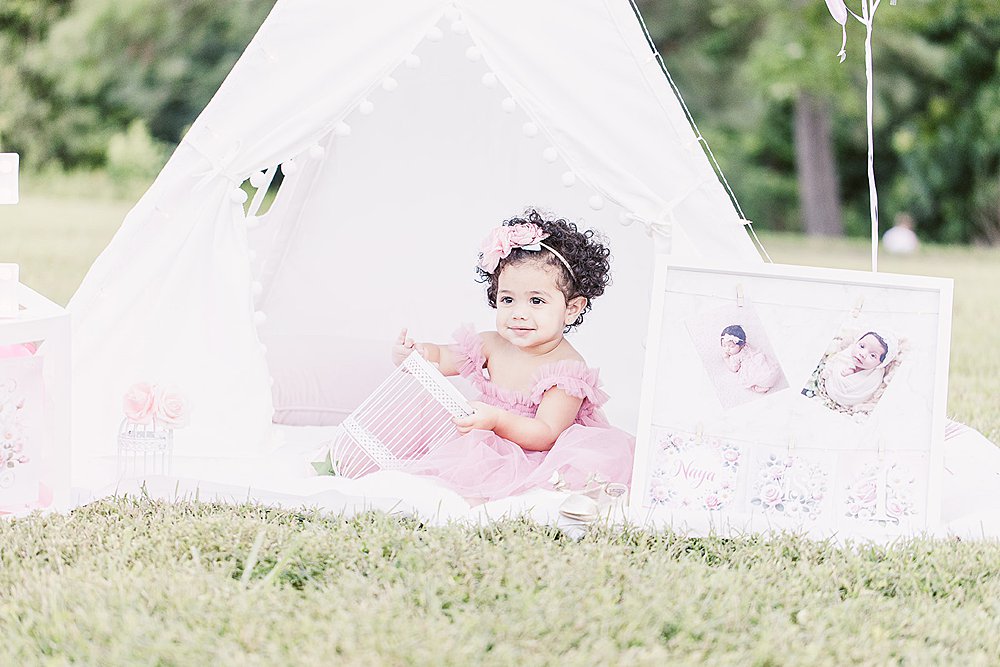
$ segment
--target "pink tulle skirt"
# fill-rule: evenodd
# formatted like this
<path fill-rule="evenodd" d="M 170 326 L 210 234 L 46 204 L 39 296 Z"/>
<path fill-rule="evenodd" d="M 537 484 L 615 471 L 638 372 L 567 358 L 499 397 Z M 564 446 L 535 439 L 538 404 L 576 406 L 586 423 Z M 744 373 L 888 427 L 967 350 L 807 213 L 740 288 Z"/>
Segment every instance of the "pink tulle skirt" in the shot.
<path fill-rule="evenodd" d="M 480 503 L 519 494 L 537 488 L 551 489 L 553 473 L 558 472 L 570 489 L 582 489 L 592 474 L 604 481 L 629 484 L 631 476 L 635 439 L 620 428 L 574 424 L 565 431 L 548 452 L 527 451 L 490 431 L 475 430 L 439 447 L 406 470 L 415 474 L 437 478 L 471 502 Z"/>

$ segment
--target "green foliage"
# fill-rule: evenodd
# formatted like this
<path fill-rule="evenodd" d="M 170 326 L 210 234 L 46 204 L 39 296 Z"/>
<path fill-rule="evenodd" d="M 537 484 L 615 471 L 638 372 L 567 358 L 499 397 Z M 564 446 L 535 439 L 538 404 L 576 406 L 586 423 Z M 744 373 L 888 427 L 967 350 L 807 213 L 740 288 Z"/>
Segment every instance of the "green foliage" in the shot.
<path fill-rule="evenodd" d="M 137 182 L 149 182 L 153 180 L 165 163 L 169 153 L 169 146 L 152 138 L 144 122 L 140 120 L 133 120 L 126 131 L 117 133 L 110 138 L 107 149 L 106 158 L 107 171 L 114 182 L 122 185 L 126 193 L 130 184 Z"/>
<path fill-rule="evenodd" d="M 699 126 L 717 156 L 748 217 L 764 228 L 799 229 L 792 121 L 794 98 L 803 91 L 828 101 L 834 120 L 834 138 L 845 210 L 845 229 L 863 235 L 869 229 L 865 120 L 864 26 L 849 18 L 846 63 L 838 62 L 841 32 L 822 0 L 701 0 L 640 3 L 646 22 Z M 874 99 L 875 157 L 883 224 L 888 227 L 895 212 L 909 211 L 916 217 L 921 236 L 940 241 L 1000 241 L 1000 49 L 1000 5 L 990 0 L 907 0 L 894 7 L 883 1 L 874 21 Z M 855 0 L 847 4 L 860 13 L 860 4 Z"/>
<path fill-rule="evenodd" d="M 5 147 L 22 153 L 27 170 L 54 163 L 64 168 L 108 167 L 108 149 L 113 137 L 126 132 L 135 121 L 142 120 L 155 141 L 175 146 L 185 129 L 208 102 L 268 12 L 274 0 L 244 0 L 222 3 L 207 0 L 77 0 L 61 13 L 20 12 L 10 26 L 36 26 L 26 31 L 32 38 L 22 41 L 16 57 L 3 68 L 5 87 L 5 112 L 0 118 L 0 131 Z M 1 22 L 5 42 L 17 40 Z"/>

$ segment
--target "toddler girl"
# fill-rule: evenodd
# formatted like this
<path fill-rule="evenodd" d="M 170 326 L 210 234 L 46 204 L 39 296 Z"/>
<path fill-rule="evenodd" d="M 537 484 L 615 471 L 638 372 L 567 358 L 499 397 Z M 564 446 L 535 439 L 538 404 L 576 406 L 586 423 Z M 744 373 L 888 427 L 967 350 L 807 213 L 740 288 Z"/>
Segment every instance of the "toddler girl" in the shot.
<path fill-rule="evenodd" d="M 415 349 L 447 375 L 463 375 L 481 394 L 472 416 L 453 420 L 460 435 L 417 462 L 408 471 L 438 478 L 470 500 L 486 501 L 513 495 L 537 487 L 551 488 L 551 479 L 556 472 L 570 488 L 581 488 L 593 474 L 602 481 L 628 483 L 631 475 L 634 440 L 629 434 L 610 426 L 599 408 L 609 398 L 599 387 L 598 370 L 589 368 L 564 335 L 581 324 L 585 315 L 610 282 L 610 252 L 588 231 L 580 231 L 566 220 L 546 220 L 534 210 L 523 219 L 511 219 L 492 231 L 482 248 L 478 265 L 479 280 L 486 284 L 487 301 L 496 311 L 496 331 L 476 333 L 470 329 L 459 329 L 451 346 L 413 342 L 403 329 L 393 350 L 393 361 L 398 364 Z"/>
<path fill-rule="evenodd" d="M 744 329 L 739 325 L 730 325 L 723 330 L 720 337 L 720 343 L 724 361 L 728 370 L 736 374 L 741 386 L 757 393 L 766 393 L 776 385 L 781 379 L 780 367 L 763 352 L 748 344 Z"/>
<path fill-rule="evenodd" d="M 869 411 L 874 407 L 875 395 L 885 379 L 886 367 L 897 357 L 899 345 L 894 337 L 886 332 L 867 331 L 843 350 L 831 356 L 821 372 L 825 391 L 828 397 L 841 406 L 858 411 Z"/>

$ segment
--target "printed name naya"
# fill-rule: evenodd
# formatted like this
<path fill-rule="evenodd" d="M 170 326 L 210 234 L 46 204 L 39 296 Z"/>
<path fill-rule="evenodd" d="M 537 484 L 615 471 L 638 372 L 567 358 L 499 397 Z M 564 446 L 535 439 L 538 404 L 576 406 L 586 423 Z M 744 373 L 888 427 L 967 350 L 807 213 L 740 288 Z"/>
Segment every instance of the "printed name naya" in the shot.
<path fill-rule="evenodd" d="M 695 488 L 699 488 L 704 481 L 714 481 L 715 477 L 715 473 L 709 470 L 697 468 L 693 463 L 682 461 L 678 461 L 676 465 L 676 469 L 673 474 L 674 477 L 682 477 Z"/>

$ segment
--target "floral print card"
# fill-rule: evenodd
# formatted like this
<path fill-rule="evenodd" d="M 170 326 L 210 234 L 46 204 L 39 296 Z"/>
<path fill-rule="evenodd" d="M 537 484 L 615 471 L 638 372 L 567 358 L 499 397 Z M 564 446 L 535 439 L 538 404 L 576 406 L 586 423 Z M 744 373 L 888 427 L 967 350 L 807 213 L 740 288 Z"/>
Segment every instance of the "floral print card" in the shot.
<path fill-rule="evenodd" d="M 926 517 L 926 485 L 922 472 L 927 466 L 926 456 L 910 453 L 883 453 L 865 452 L 858 456 L 844 455 L 840 474 L 841 486 L 838 490 L 837 509 L 840 524 L 855 533 L 886 532 L 904 534 L 922 526 Z"/>
<path fill-rule="evenodd" d="M 41 445 L 44 435 L 42 365 L 42 359 L 38 357 L 24 357 L 11 359 L 0 359 L 0 508 L 37 502 L 39 495 Z"/>
<path fill-rule="evenodd" d="M 832 480 L 835 474 L 835 458 L 833 454 L 821 451 L 762 446 L 755 446 L 748 476 L 748 501 L 756 517 L 768 525 L 809 529 L 831 521 Z"/>
<path fill-rule="evenodd" d="M 731 507 L 736 497 L 739 477 L 744 454 L 740 444 L 723 439 L 682 432 L 677 430 L 655 428 L 654 443 L 650 454 L 649 477 L 646 484 L 648 491 L 646 500 L 649 507 L 673 510 L 719 512 Z"/>

